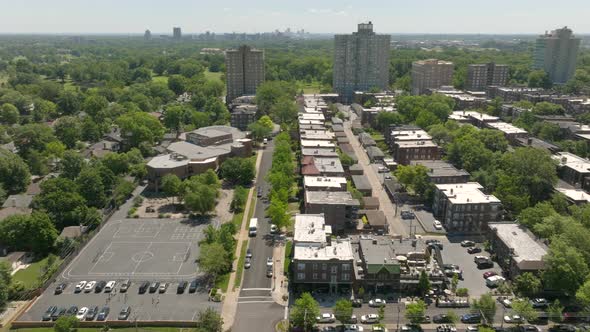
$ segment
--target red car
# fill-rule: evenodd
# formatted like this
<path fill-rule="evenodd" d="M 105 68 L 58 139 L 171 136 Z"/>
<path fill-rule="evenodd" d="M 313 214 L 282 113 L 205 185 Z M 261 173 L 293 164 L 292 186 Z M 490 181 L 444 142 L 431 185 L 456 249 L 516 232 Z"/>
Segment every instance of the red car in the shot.
<path fill-rule="evenodd" d="M 496 276 L 497 274 L 497 273 L 492 271 L 488 271 L 484 273 L 483 274 L 484 279 L 486 279 L 492 276 Z"/>

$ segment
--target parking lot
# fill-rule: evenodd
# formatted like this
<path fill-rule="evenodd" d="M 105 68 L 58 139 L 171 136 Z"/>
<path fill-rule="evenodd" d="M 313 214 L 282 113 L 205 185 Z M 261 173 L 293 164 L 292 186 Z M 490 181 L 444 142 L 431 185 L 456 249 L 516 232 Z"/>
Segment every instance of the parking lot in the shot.
<path fill-rule="evenodd" d="M 124 219 L 107 223 L 103 228 L 82 250 L 56 280 L 18 320 L 25 321 L 39 321 L 48 307 L 53 305 L 59 308 L 102 306 L 110 306 L 110 313 L 106 320 L 116 320 L 121 308 L 128 305 L 132 308 L 128 320 L 194 320 L 199 311 L 210 306 L 219 308 L 218 304 L 208 301 L 207 286 L 198 270 L 196 260 L 198 256 L 198 241 L 202 238 L 205 225 L 194 224 L 187 220 L 169 219 Z M 92 290 L 75 293 L 75 284 L 81 281 L 117 281 L 113 291 L 109 293 Z M 139 286 L 143 281 L 168 283 L 168 287 L 163 293 L 146 291 L 145 294 L 139 294 Z M 197 279 L 198 289 L 193 293 L 189 293 L 188 287 L 182 294 L 176 294 L 179 281 L 189 281 Z M 131 286 L 127 292 L 123 293 L 119 290 L 122 280 L 131 279 Z M 55 287 L 61 283 L 67 283 L 66 287 L 62 294 L 54 295 Z"/>

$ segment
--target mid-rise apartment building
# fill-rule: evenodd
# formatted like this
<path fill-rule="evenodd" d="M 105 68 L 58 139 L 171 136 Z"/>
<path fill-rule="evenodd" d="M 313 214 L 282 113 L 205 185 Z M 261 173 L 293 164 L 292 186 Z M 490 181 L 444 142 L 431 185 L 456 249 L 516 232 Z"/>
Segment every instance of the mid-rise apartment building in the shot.
<path fill-rule="evenodd" d="M 418 95 L 425 94 L 428 89 L 436 89 L 445 86 L 452 85 L 452 81 L 454 69 L 454 65 L 452 62 L 433 59 L 426 60 L 422 60 L 413 62 L 412 67 L 412 95 Z"/>
<path fill-rule="evenodd" d="M 227 90 L 226 101 L 229 104 L 237 97 L 244 95 L 255 95 L 257 87 L 264 82 L 265 75 L 264 60 L 264 51 L 254 49 L 246 45 L 242 45 L 237 49 L 226 50 L 225 54 L 226 72 L 226 86 Z"/>
<path fill-rule="evenodd" d="M 373 30 L 373 24 L 370 22 L 358 24 L 358 31 L 351 34 L 343 35 L 335 35 L 334 67 L 333 68 L 333 82 L 334 90 L 339 94 L 343 102 L 349 103 L 352 101 L 355 91 L 368 91 L 373 88 L 377 88 L 383 90 L 387 89 L 389 85 L 389 71 L 390 43 L 391 39 L 390 35 L 382 35 L 376 34 Z"/>
<path fill-rule="evenodd" d="M 258 109 L 256 105 L 243 104 L 241 105 L 237 105 L 232 108 L 231 112 L 230 123 L 232 127 L 235 127 L 243 131 L 248 130 L 248 126 L 256 121 L 256 114 Z"/>
<path fill-rule="evenodd" d="M 433 215 L 438 218 L 444 226 L 447 232 L 454 233 L 477 234 L 484 233 L 487 229 L 488 223 L 501 221 L 502 215 L 502 205 L 499 199 L 492 195 L 488 195 L 482 192 L 483 187 L 478 182 L 469 182 L 457 184 L 436 184 L 433 204 Z"/>
<path fill-rule="evenodd" d="M 360 204 L 358 200 L 353 198 L 349 191 L 340 191 L 336 192 L 330 191 L 305 191 L 305 202 L 304 209 L 307 214 L 315 214 L 324 213 L 326 224 L 332 226 L 333 229 L 342 229 L 356 221 L 357 217 L 357 214 Z"/>
<path fill-rule="evenodd" d="M 568 152 L 559 152 L 552 157 L 558 162 L 558 174 L 561 179 L 576 188 L 580 188 L 586 190 L 590 190 L 590 160 L 578 156 Z"/>
<path fill-rule="evenodd" d="M 462 169 L 458 169 L 451 164 L 442 160 L 415 160 L 410 162 L 410 165 L 416 166 L 419 165 L 424 166 L 427 170 L 427 175 L 430 181 L 435 184 L 462 183 L 469 182 L 470 174 L 466 171 Z"/>
<path fill-rule="evenodd" d="M 504 86 L 508 83 L 509 75 L 509 66 L 507 65 L 491 63 L 485 64 L 472 64 L 467 67 L 467 76 L 465 88 L 469 91 L 485 91 L 488 86 Z"/>
<path fill-rule="evenodd" d="M 399 127 L 394 127 L 389 130 L 386 137 L 389 142 L 390 149 L 392 156 L 397 163 L 403 165 L 409 165 L 412 160 L 436 160 L 440 159 L 440 148 L 432 140 L 431 136 L 425 131 L 416 127 L 408 126 L 401 126 Z"/>
<path fill-rule="evenodd" d="M 535 44 L 533 68 L 543 70 L 549 75 L 550 80 L 554 83 L 563 84 L 572 78 L 575 72 L 577 56 L 581 40 L 573 35 L 573 31 L 566 27 L 548 32 L 538 37 Z"/>
<path fill-rule="evenodd" d="M 178 40 L 181 39 L 182 35 L 181 28 L 179 27 L 173 27 L 173 38 Z"/>

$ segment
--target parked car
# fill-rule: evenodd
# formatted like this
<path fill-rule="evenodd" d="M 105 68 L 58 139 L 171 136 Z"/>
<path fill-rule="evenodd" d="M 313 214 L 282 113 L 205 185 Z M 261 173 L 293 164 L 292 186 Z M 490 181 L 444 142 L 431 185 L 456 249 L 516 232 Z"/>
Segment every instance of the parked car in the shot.
<path fill-rule="evenodd" d="M 486 279 L 486 285 L 491 288 L 498 287 L 498 286 L 506 281 L 507 280 L 503 277 L 496 275 L 497 276 L 492 276 Z"/>
<path fill-rule="evenodd" d="M 149 287 L 149 293 L 155 293 L 158 289 L 160 285 L 160 283 L 158 282 L 152 282 Z"/>
<path fill-rule="evenodd" d="M 333 323 L 335 322 L 335 318 L 334 314 L 328 313 L 323 313 L 315 319 L 318 321 L 316 322 L 321 323 Z"/>
<path fill-rule="evenodd" d="M 151 284 L 147 281 L 145 281 L 141 283 L 138 289 L 138 293 L 141 294 L 145 294 L 148 289 L 150 285 Z"/>
<path fill-rule="evenodd" d="M 116 283 L 116 281 L 109 281 L 106 285 L 104 289 L 105 294 L 106 293 L 108 293 L 112 292 L 115 287 Z"/>
<path fill-rule="evenodd" d="M 270 234 L 274 234 L 278 232 L 278 228 L 275 224 L 271 224 L 270 229 Z"/>
<path fill-rule="evenodd" d="M 246 257 L 244 264 L 244 268 L 247 269 L 249 269 L 251 266 L 251 258 Z"/>
<path fill-rule="evenodd" d="M 358 308 L 362 307 L 362 300 L 360 299 L 355 299 L 353 300 L 352 301 L 352 306 Z"/>
<path fill-rule="evenodd" d="M 332 326 L 326 326 L 324 327 L 319 331 L 324 332 L 337 332 L 336 327 Z"/>
<path fill-rule="evenodd" d="M 481 315 L 477 313 L 473 313 L 471 314 L 466 314 L 461 316 L 461 322 L 464 323 L 480 323 L 481 321 Z"/>
<path fill-rule="evenodd" d="M 496 272 L 492 271 L 487 271 L 483 273 L 483 278 L 486 279 L 492 276 L 496 276 L 497 274 Z"/>
<path fill-rule="evenodd" d="M 91 281 L 89 282 L 88 282 L 84 288 L 84 292 L 87 293 L 91 292 L 94 288 L 96 284 L 96 281 Z"/>
<path fill-rule="evenodd" d="M 430 248 L 433 249 L 438 246 L 439 250 L 443 250 L 443 244 L 440 240 L 430 239 L 425 241 L 426 245 Z"/>
<path fill-rule="evenodd" d="M 521 316 L 517 315 L 507 315 L 503 317 L 503 319 L 505 323 L 514 324 L 520 324 L 524 322 L 524 320 Z"/>
<path fill-rule="evenodd" d="M 78 307 L 74 305 L 72 307 L 71 305 L 67 311 L 66 310 L 66 315 L 71 316 L 72 316 L 76 315 L 78 311 Z"/>
<path fill-rule="evenodd" d="M 52 316 L 58 309 L 56 306 L 50 306 L 45 312 L 42 317 L 42 321 L 50 321 Z"/>
<path fill-rule="evenodd" d="M 59 283 L 61 284 L 57 285 L 54 291 L 54 293 L 55 295 L 62 294 L 65 289 L 67 286 L 67 284 L 65 283 Z"/>
<path fill-rule="evenodd" d="M 441 222 L 437 220 L 434 220 L 433 223 L 433 227 L 437 230 L 442 230 L 443 228 L 443 226 Z"/>
<path fill-rule="evenodd" d="M 451 319 L 448 315 L 444 314 L 437 314 L 432 317 L 432 321 L 435 323 L 452 323 Z"/>
<path fill-rule="evenodd" d="M 372 307 L 379 307 L 384 306 L 386 305 L 386 301 L 382 299 L 376 298 L 378 299 L 373 299 L 369 301 L 369 306 Z"/>
<path fill-rule="evenodd" d="M 512 299 L 505 297 L 507 298 L 503 298 L 499 300 L 502 305 L 506 308 L 511 308 L 512 303 Z"/>
<path fill-rule="evenodd" d="M 161 293 L 165 293 L 167 289 L 169 284 L 167 283 L 169 282 L 163 282 L 159 285 L 158 292 Z"/>
<path fill-rule="evenodd" d="M 530 301 L 534 309 L 535 308 L 546 308 L 549 304 L 547 300 L 543 298 L 535 298 Z"/>
<path fill-rule="evenodd" d="M 183 294 L 188 284 L 188 282 L 186 281 L 180 281 L 177 287 L 177 294 Z"/>
<path fill-rule="evenodd" d="M 51 315 L 51 319 L 52 321 L 56 321 L 59 317 L 63 316 L 66 314 L 67 310 L 65 307 L 62 307 L 57 310 Z"/>
<path fill-rule="evenodd" d="M 94 289 L 95 293 L 99 293 L 102 292 L 107 283 L 104 281 L 98 281 Z"/>
<path fill-rule="evenodd" d="M 192 280 L 189 286 L 189 293 L 195 293 L 197 289 L 198 285 L 198 283 L 196 279 L 195 279 L 193 280 Z"/>
<path fill-rule="evenodd" d="M 415 216 L 414 212 L 407 210 L 402 210 L 401 213 L 401 218 L 404 219 L 414 219 L 415 217 Z"/>
<path fill-rule="evenodd" d="M 127 319 L 129 316 L 131 311 L 130 306 L 124 306 L 119 313 L 118 318 L 118 320 L 127 320 Z"/>
<path fill-rule="evenodd" d="M 469 247 L 467 250 L 468 253 L 470 254 L 481 253 L 482 251 L 483 250 L 479 247 Z"/>
<path fill-rule="evenodd" d="M 351 314 L 351 317 L 349 321 L 352 324 L 357 324 L 358 322 L 357 316 L 353 314 L 352 316 Z"/>
<path fill-rule="evenodd" d="M 388 332 L 388 329 L 382 326 L 379 326 L 375 325 L 377 326 L 372 326 L 372 331 L 375 332 Z"/>
<path fill-rule="evenodd" d="M 360 332 L 364 331 L 364 328 L 361 326 L 356 325 L 352 324 L 354 325 L 346 325 L 343 332 Z"/>
<path fill-rule="evenodd" d="M 250 248 L 248 248 L 246 254 L 246 258 L 252 258 L 253 256 L 252 252 Z"/>
<path fill-rule="evenodd" d="M 267 277 L 270 278 L 273 276 L 273 272 L 272 267 L 267 267 L 266 274 Z"/>
<path fill-rule="evenodd" d="M 576 332 L 576 327 L 572 325 L 566 324 L 556 324 L 549 328 L 549 331 L 552 332 Z"/>
<path fill-rule="evenodd" d="M 470 325 L 466 327 L 466 332 L 478 332 L 479 330 L 480 329 L 476 326 Z"/>
<path fill-rule="evenodd" d="M 471 247 L 475 246 L 475 242 L 470 240 L 465 240 L 461 242 L 461 246 L 464 247 Z"/>
<path fill-rule="evenodd" d="M 376 314 L 368 314 L 366 315 L 362 315 L 361 318 L 361 323 L 366 324 L 371 324 L 379 322 L 379 316 Z"/>
<path fill-rule="evenodd" d="M 86 315 L 85 319 L 86 321 L 90 321 L 94 320 L 94 319 L 98 313 L 98 306 L 94 306 L 90 307 Z"/>
<path fill-rule="evenodd" d="M 127 279 L 123 281 L 119 289 L 119 292 L 124 293 L 128 290 L 131 284 L 131 281 L 128 279 Z"/>
<path fill-rule="evenodd" d="M 272 257 L 268 257 L 267 260 L 266 265 L 268 266 L 266 267 L 271 267 L 272 269 L 273 263 Z"/>
<path fill-rule="evenodd" d="M 523 325 L 519 326 L 519 331 L 517 332 L 541 332 L 541 329 L 534 325 L 526 324 L 528 325 Z"/>
<path fill-rule="evenodd" d="M 437 326 L 436 331 L 439 332 L 456 332 L 457 330 L 455 326 L 443 324 L 444 325 L 441 325 Z"/>
<path fill-rule="evenodd" d="M 105 307 L 102 307 L 97 316 L 97 321 L 105 321 L 109 315 L 110 309 L 108 306 L 103 306 Z"/>
<path fill-rule="evenodd" d="M 84 320 L 88 311 L 88 309 L 87 307 L 83 307 L 79 309 L 76 315 L 76 318 L 79 320 Z"/>
<path fill-rule="evenodd" d="M 80 293 L 83 289 L 84 291 L 84 287 L 85 287 L 87 282 L 85 281 L 81 281 L 77 283 L 75 287 L 75 293 Z"/>
<path fill-rule="evenodd" d="M 257 197 L 261 197 L 263 193 L 262 190 L 262 188 L 258 188 L 257 191 Z"/>

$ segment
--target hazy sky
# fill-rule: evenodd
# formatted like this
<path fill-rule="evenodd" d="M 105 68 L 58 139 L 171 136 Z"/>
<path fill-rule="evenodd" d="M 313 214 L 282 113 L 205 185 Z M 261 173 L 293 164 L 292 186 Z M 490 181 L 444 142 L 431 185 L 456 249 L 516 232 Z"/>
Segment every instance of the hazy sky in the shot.
<path fill-rule="evenodd" d="M 172 26 L 181 26 L 184 33 L 211 31 L 218 32 L 265 32 L 289 27 L 293 30 L 302 28 L 311 32 L 349 32 L 355 30 L 358 22 L 372 20 L 377 32 L 406 33 L 539 33 L 566 25 L 578 33 L 590 33 L 590 0 L 362 0 L 221 0 L 216 1 L 190 0 L 0 0 L 0 33 L 142 33 L 147 27 L 154 33 L 171 33 Z"/>

